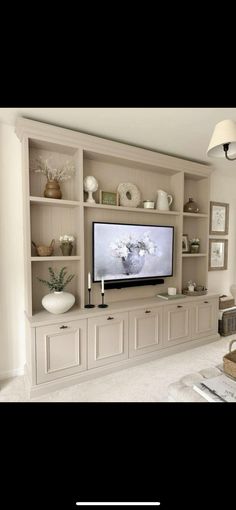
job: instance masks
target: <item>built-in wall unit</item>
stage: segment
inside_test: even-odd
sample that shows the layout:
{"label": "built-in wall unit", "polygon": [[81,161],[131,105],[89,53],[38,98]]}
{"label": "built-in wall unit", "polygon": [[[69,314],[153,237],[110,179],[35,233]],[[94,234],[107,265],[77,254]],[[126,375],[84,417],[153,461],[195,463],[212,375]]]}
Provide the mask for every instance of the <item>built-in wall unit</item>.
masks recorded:
{"label": "built-in wall unit", "polygon": [[[156,295],[166,293],[169,287],[176,288],[179,295],[192,280],[200,289],[207,289],[208,264],[209,184],[211,170],[209,166],[39,122],[19,118],[16,123],[16,133],[22,144],[22,174],[24,205],[24,230],[26,353],[25,376],[31,397],[139,363],[213,341],[218,338],[218,295],[194,291],[180,298],[164,299]],[[65,290],[76,299],[72,308],[63,313],[50,313],[42,304],[42,299],[49,291],[41,280],[49,280],[49,267],[57,274],[66,266],[67,275],[74,275]],[[62,180],[56,190],[45,193],[46,178],[42,168],[45,164],[52,168],[74,167],[74,172],[70,179]],[[183,236],[200,239],[200,249],[196,254],[183,249]],[[72,253],[63,255],[60,246],[60,237],[65,235],[74,236]],[[157,193],[160,189],[172,197],[170,207],[156,207]],[[198,203],[199,212],[184,212],[184,205],[191,196]],[[85,185],[91,175],[97,184],[89,194]],[[127,256],[136,242],[136,259]],[[104,295],[101,295],[101,281],[103,277]],[[150,207],[145,207],[144,201],[150,201]],[[58,193],[58,198],[51,198],[54,192]],[[89,294],[92,307],[88,307]],[[45,251],[37,250],[40,245]],[[88,293],[89,282],[92,290]]]}

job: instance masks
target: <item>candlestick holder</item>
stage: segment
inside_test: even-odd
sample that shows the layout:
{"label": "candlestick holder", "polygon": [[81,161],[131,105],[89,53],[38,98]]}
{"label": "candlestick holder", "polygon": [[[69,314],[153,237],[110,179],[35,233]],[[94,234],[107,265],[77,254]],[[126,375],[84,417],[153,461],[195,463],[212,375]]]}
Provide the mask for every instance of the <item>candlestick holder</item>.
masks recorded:
{"label": "candlestick holder", "polygon": [[93,308],[96,306],[92,304],[91,304],[90,300],[91,288],[89,288],[88,291],[88,297],[89,297],[88,301],[89,301],[87,305],[85,305],[85,308]]}
{"label": "candlestick holder", "polygon": [[102,297],[102,304],[98,305],[99,308],[105,308],[109,306],[106,304],[104,304],[104,293],[105,292],[101,293]]}

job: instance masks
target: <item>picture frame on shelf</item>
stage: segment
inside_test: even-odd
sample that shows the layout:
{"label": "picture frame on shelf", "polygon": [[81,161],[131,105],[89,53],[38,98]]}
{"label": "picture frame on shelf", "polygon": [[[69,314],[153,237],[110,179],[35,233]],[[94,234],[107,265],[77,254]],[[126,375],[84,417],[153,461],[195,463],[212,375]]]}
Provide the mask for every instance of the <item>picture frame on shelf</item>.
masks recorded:
{"label": "picture frame on shelf", "polygon": [[210,204],[210,217],[209,234],[212,235],[227,235],[228,233],[229,221],[229,204],[227,203],[215,202],[211,201]]}
{"label": "picture frame on shelf", "polygon": [[100,190],[99,195],[99,203],[105,205],[109,205],[118,206],[119,204],[119,194],[116,192],[112,192],[108,191]]}
{"label": "picture frame on shelf", "polygon": [[183,234],[182,237],[182,253],[188,253],[190,252],[190,248],[189,239],[187,234]]}
{"label": "picture frame on shelf", "polygon": [[228,240],[226,239],[209,239],[209,254],[208,269],[209,271],[216,270],[226,270],[228,266]]}

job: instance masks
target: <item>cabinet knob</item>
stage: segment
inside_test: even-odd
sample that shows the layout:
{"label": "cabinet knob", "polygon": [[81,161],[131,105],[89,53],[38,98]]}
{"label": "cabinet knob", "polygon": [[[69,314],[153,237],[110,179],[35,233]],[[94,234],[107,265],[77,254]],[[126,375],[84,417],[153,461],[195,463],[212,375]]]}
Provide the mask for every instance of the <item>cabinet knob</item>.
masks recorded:
{"label": "cabinet knob", "polygon": [[184,306],[180,305],[177,305],[177,308],[182,308]]}
{"label": "cabinet knob", "polygon": [[61,329],[65,329],[69,327],[64,325],[63,325],[59,328]]}
{"label": "cabinet knob", "polygon": [[208,304],[208,301],[204,301],[205,304]]}
{"label": "cabinet knob", "polygon": [[151,313],[151,310],[146,310],[145,313],[148,314],[146,313]]}
{"label": "cabinet knob", "polygon": [[113,320],[115,318],[110,316],[106,318],[108,319],[106,320]]}

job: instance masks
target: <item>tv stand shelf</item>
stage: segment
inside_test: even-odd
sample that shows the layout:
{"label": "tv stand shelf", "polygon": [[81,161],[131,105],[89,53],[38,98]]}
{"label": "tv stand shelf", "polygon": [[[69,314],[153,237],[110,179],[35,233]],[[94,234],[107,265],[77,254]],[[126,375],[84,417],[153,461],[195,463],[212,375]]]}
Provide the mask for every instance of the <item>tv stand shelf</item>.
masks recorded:
{"label": "tv stand shelf", "polygon": [[[190,279],[207,288],[208,264],[209,188],[211,170],[209,166],[97,137],[19,117],[16,123],[16,133],[22,144],[22,162],[24,221],[25,306],[26,318],[26,372],[32,394],[72,383],[106,371],[126,366],[132,363],[173,352],[217,337],[217,313],[218,301],[216,296],[204,296],[205,301],[199,301],[197,297],[178,300],[178,312],[175,303],[156,298],[156,294],[166,292],[168,287],[176,287],[179,294]],[[174,228],[174,253],[173,276],[164,279],[164,284],[105,290],[106,309],[99,309],[97,305],[101,302],[100,283],[92,284],[91,301],[96,308],[84,309],[88,299],[87,284],[88,272],[92,272],[92,222],[169,226]],[[64,315],[51,315],[42,308],[41,301],[47,291],[37,278],[48,279],[48,268],[51,264],[54,269],[60,269],[64,266],[75,276],[66,289],[76,297],[75,306]],[[174,197],[169,211],[99,204],[99,190],[116,192],[119,184],[124,182],[135,183],[141,193],[141,203],[146,200],[156,201],[157,190],[162,189]],[[72,159],[76,169],[75,177],[61,183],[62,199],[44,198],[46,179],[43,174],[33,172],[35,158],[47,159],[52,156],[54,167]],[[64,234],[73,235],[76,240],[72,256],[61,256],[59,237]],[[83,188],[84,178],[90,175],[98,180],[98,189],[93,195],[95,203],[89,204]],[[182,235],[200,239],[200,254],[182,253]],[[56,240],[54,254],[50,257],[36,257],[31,243],[49,245],[52,239]],[[199,213],[186,213],[182,210],[189,197],[193,197],[200,209]]]}

